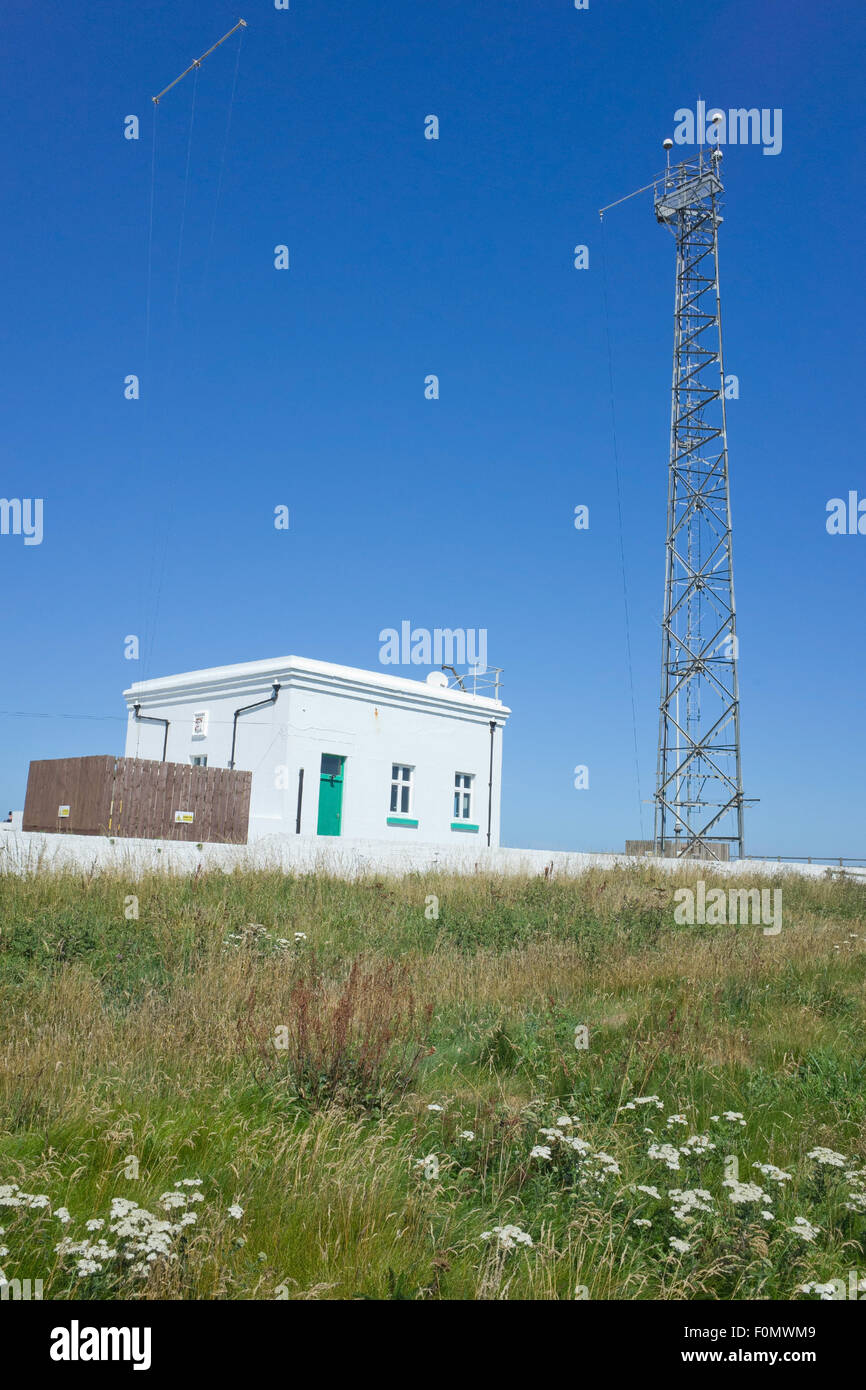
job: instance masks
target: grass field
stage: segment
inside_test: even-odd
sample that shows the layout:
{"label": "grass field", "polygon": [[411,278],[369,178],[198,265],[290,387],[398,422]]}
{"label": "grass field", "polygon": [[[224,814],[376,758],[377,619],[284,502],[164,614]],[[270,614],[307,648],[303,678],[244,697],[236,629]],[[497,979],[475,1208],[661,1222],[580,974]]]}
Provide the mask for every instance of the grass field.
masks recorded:
{"label": "grass field", "polygon": [[770,937],[757,926],[675,926],[672,890],[697,879],[647,869],[589,873],[578,880],[419,877],[355,882],[254,872],[140,880],[67,874],[0,878],[0,1260],[5,1280],[42,1279],[45,1298],[332,1299],[704,1299],[821,1297],[800,1286],[866,1278],[866,1056],[864,1050],[866,887],[840,878],[783,878],[783,931]]}

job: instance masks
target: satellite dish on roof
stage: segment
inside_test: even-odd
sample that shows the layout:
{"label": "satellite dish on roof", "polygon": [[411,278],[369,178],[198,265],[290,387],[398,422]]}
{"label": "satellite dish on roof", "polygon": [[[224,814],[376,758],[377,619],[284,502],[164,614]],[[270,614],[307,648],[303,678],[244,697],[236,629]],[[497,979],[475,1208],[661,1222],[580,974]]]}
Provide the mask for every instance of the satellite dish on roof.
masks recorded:
{"label": "satellite dish on roof", "polygon": [[448,685],[448,678],[445,672],[438,670],[433,670],[426,676],[426,683],[436,688],[446,688]]}

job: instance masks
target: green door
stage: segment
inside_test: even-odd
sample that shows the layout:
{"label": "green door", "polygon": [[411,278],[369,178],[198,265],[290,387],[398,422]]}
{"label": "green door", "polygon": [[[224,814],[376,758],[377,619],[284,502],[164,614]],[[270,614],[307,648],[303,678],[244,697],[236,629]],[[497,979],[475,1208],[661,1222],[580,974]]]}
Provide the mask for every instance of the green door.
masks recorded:
{"label": "green door", "polygon": [[338,836],[341,832],[341,822],[345,757],[323,753],[321,760],[317,834]]}

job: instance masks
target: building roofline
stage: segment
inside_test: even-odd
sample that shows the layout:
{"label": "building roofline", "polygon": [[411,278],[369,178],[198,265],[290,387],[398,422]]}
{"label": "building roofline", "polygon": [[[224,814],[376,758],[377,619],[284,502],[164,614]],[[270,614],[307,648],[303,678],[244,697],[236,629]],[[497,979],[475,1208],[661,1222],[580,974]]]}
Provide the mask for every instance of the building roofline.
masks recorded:
{"label": "building roofline", "polygon": [[135,682],[122,693],[129,707],[138,699],[147,704],[160,697],[174,697],[199,691],[228,695],[234,688],[246,692],[276,680],[287,686],[316,685],[360,692],[365,691],[408,695],[456,710],[474,709],[507,718],[511,712],[501,701],[453,688],[437,687],[422,681],[290,655],[285,657],[213,667]]}

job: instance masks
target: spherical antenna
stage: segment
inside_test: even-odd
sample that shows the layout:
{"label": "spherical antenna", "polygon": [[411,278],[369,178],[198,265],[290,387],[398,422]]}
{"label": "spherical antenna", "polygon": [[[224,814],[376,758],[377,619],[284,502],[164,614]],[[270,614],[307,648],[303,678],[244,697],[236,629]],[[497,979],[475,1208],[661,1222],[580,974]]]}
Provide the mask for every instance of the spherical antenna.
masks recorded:
{"label": "spherical antenna", "polygon": [[663,142],[663,147],[665,150],[669,150],[673,148],[673,140],[668,137]]}
{"label": "spherical antenna", "polygon": [[448,686],[448,678],[444,671],[438,670],[433,670],[426,676],[426,683],[435,688],[444,688]]}

